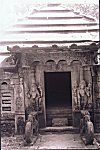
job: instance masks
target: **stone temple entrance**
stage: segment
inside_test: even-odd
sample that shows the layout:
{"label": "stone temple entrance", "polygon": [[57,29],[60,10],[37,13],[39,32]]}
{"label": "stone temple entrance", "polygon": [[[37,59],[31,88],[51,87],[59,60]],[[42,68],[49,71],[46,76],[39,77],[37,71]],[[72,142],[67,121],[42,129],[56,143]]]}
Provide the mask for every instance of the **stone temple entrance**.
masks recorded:
{"label": "stone temple entrance", "polygon": [[[71,116],[72,118],[72,112],[71,114],[72,108],[72,101],[71,84],[71,72],[45,72],[44,76],[45,78],[45,97],[46,113],[46,120],[47,126],[51,126],[56,125],[56,121],[58,126],[63,125],[70,125],[72,121]],[[59,125],[58,124],[59,121]]]}

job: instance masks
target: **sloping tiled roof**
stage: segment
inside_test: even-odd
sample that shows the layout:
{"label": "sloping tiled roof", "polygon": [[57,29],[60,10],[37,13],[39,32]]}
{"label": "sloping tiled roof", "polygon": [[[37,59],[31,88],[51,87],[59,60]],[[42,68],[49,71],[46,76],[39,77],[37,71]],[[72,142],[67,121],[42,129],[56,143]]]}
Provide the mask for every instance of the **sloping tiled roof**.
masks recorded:
{"label": "sloping tiled roof", "polygon": [[84,42],[86,43],[99,40],[99,26],[95,19],[91,17],[85,16],[73,11],[73,10],[68,9],[63,6],[59,5],[56,6],[50,5],[45,6],[45,7],[38,10],[35,9],[31,14],[23,19],[19,20],[15,25],[7,29],[6,29],[5,33],[3,33],[1,40],[0,38],[0,43],[1,47],[12,46],[16,45],[23,46],[27,46],[29,47],[33,45],[38,45],[39,47],[52,45],[53,44],[62,45],[60,46],[65,45],[69,43],[80,43]]}

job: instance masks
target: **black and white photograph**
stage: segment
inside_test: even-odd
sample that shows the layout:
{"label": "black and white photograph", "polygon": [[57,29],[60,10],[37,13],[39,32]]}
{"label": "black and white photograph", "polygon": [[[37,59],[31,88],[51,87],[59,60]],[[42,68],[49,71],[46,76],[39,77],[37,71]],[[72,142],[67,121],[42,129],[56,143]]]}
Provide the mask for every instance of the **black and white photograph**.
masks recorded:
{"label": "black and white photograph", "polygon": [[0,114],[1,150],[36,150],[40,149],[44,150],[57,149],[61,150],[62,149],[100,149],[100,56],[99,23],[99,0],[0,0]]}

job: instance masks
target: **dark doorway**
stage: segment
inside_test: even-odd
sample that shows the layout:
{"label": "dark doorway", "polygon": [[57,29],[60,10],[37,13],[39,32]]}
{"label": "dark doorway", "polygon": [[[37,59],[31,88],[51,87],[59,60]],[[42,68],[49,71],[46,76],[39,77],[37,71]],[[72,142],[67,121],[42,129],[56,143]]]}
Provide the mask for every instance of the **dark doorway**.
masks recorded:
{"label": "dark doorway", "polygon": [[45,83],[45,96],[46,102],[45,100],[46,106],[46,108],[55,107],[64,107],[68,108],[72,107],[72,101],[71,86],[71,72],[46,72],[44,73]]}

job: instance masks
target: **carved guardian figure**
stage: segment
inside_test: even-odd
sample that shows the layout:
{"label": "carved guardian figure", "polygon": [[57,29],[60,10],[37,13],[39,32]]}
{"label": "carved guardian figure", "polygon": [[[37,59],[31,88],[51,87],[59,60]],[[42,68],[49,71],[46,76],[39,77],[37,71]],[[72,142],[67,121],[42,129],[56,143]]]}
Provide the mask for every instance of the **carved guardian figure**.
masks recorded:
{"label": "carved guardian figure", "polygon": [[25,130],[25,140],[26,144],[28,144],[32,143],[33,129],[32,125],[33,127],[32,123],[33,125],[33,119],[31,114],[29,114],[28,119],[26,123]]}
{"label": "carved guardian figure", "polygon": [[35,117],[31,112],[28,116],[28,119],[26,123],[25,130],[25,144],[27,145],[32,144],[32,141],[33,135],[36,135],[37,137],[38,133],[38,122]]}
{"label": "carved guardian figure", "polygon": [[88,111],[84,110],[85,111],[81,111],[82,117],[80,121],[80,135],[82,139],[85,144],[85,145],[92,144],[93,144],[94,138],[94,128],[93,124],[90,119],[90,115]]}

